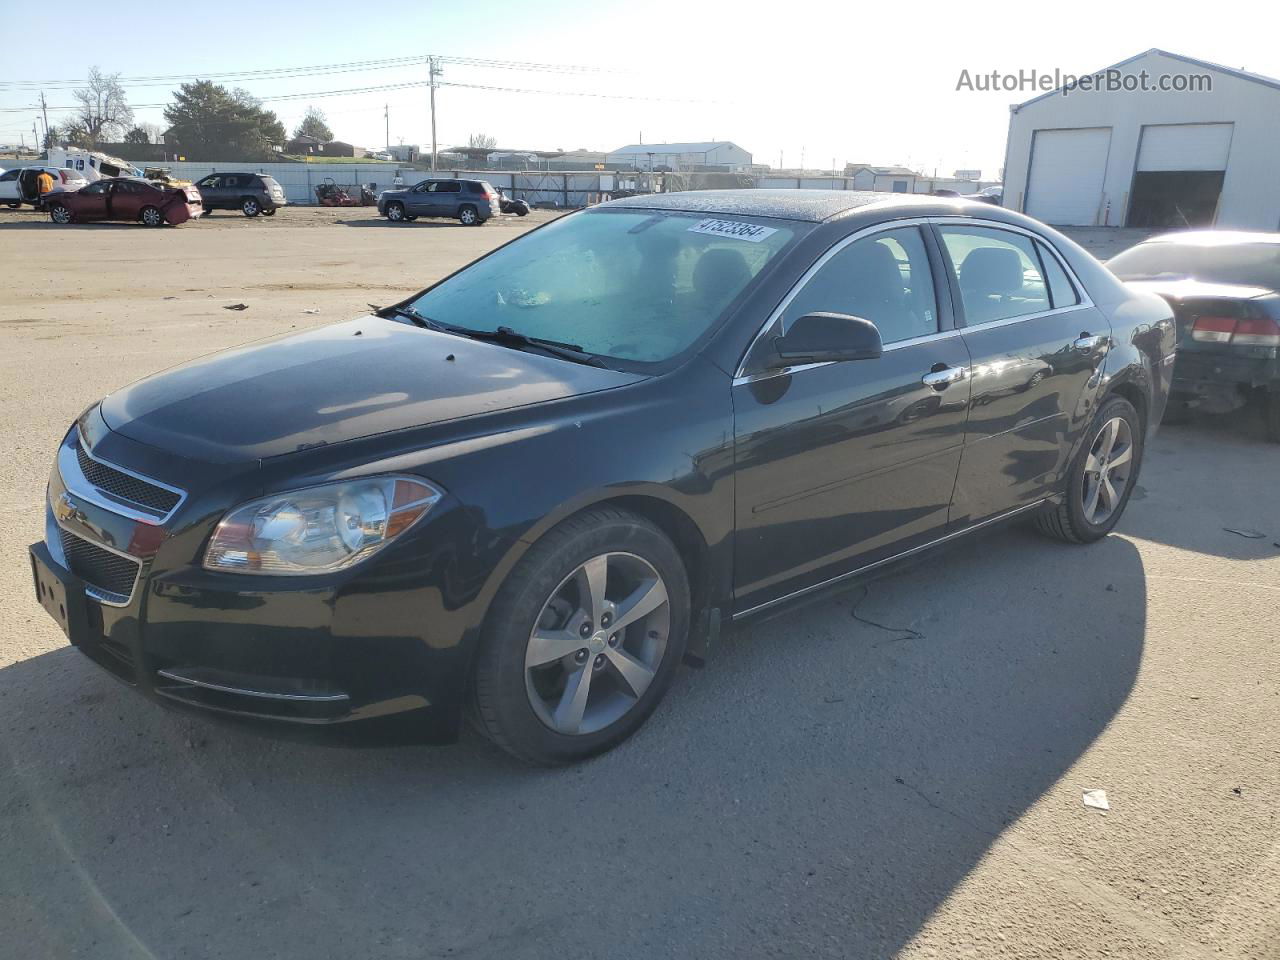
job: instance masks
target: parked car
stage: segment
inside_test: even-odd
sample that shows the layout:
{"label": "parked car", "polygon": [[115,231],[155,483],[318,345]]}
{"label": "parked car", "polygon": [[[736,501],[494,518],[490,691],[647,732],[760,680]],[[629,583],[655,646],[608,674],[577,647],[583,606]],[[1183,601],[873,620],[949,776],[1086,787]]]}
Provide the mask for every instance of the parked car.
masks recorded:
{"label": "parked car", "polygon": [[197,181],[196,187],[200,194],[205,211],[220,210],[238,210],[248,217],[255,217],[259,215],[273,216],[278,208],[288,204],[282,187],[273,177],[252,173],[213,173]]}
{"label": "parked car", "polygon": [[[433,739],[454,737],[463,714],[516,756],[544,763],[575,761],[619,744],[653,712],[684,656],[704,658],[718,631],[864,578],[921,552],[1006,521],[1033,517],[1042,531],[1073,544],[1101,539],[1117,524],[1139,476],[1146,439],[1164,409],[1173,345],[1172,311],[1160,297],[1128,289],[1071,240],[1025,216],[985,205],[854,192],[746,190],[658,194],[597,205],[534,230],[396,305],[354,320],[194,362],[120,389],[86,411],[64,436],[47,489],[46,538],[30,548],[38,597],[81,651],[148,697],[184,707],[312,726],[398,716],[420,722]],[[983,367],[1029,360],[1014,382]]]}
{"label": "parked car", "polygon": [[969,199],[994,205],[1000,205],[1002,202],[1002,186],[996,185],[989,186],[976,193],[963,195],[965,199]]}
{"label": "parked car", "polygon": [[377,198],[378,213],[393,222],[415,221],[419,216],[457,218],[463,225],[478,226],[501,213],[497,191],[486,181],[454,179],[426,179],[409,188],[383,191]]}
{"label": "parked car", "polygon": [[178,188],[155,184],[138,178],[104,178],[96,181],[75,192],[60,194],[47,202],[50,218],[55,224],[65,224],[107,220],[137,221],[147,226],[177,225],[200,216],[202,211],[200,196],[194,187]]}
{"label": "parked car", "polygon": [[41,207],[42,201],[38,189],[37,178],[41,172],[48,172],[54,179],[53,193],[76,191],[84,187],[87,181],[72,170],[48,166],[29,166],[0,172],[0,204],[5,204],[11,209],[16,209],[25,203],[35,207]]}
{"label": "parked car", "polygon": [[1172,305],[1178,321],[1178,352],[1168,417],[1176,420],[1193,408],[1209,413],[1230,413],[1255,398],[1264,405],[1269,440],[1280,442],[1280,234],[1201,230],[1155,236],[1112,258],[1107,265],[1119,277],[1135,287],[1160,294]]}

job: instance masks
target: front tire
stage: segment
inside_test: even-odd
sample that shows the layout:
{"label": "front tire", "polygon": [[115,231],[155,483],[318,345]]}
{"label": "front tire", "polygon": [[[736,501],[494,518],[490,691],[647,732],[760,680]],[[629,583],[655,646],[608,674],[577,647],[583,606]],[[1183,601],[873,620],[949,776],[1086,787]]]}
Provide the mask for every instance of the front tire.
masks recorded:
{"label": "front tire", "polygon": [[258,216],[261,211],[261,206],[255,198],[247,197],[242,200],[241,206],[241,210],[245,216],[250,218]]}
{"label": "front tire", "polygon": [[486,619],[475,675],[474,718],[481,731],[503,749],[528,762],[547,765],[576,762],[612,748],[637,731],[665,695],[684,653],[690,616],[689,582],[678,550],[662,532],[640,516],[615,508],[602,506],[569,519],[542,538],[517,565],[499,591]]}
{"label": "front tire", "polygon": [[21,205],[19,202],[8,202],[7,205],[9,209],[19,209]]}
{"label": "front tire", "polygon": [[387,205],[386,210],[386,216],[389,221],[395,223],[403,222],[406,218],[405,209],[403,204],[399,202],[392,202]]}
{"label": "front tire", "polygon": [[477,208],[470,204],[466,204],[459,208],[458,215],[458,219],[461,224],[465,226],[478,226],[482,224]]}
{"label": "front tire", "polygon": [[1106,536],[1118,523],[1135,486],[1142,462],[1144,434],[1143,424],[1133,405],[1122,397],[1112,397],[1101,406],[1090,423],[1085,438],[1069,470],[1063,502],[1035,517],[1038,531],[1059,540],[1076,544],[1094,542]]}
{"label": "front tire", "polygon": [[57,224],[62,225],[70,224],[73,219],[70,209],[61,203],[55,203],[50,206],[49,212],[51,221]]}

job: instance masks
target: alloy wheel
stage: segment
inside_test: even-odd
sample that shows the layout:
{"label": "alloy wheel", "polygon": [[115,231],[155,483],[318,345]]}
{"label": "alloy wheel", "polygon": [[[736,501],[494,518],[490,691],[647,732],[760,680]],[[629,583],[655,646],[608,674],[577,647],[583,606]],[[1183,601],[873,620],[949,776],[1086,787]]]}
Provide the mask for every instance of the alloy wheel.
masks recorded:
{"label": "alloy wheel", "polygon": [[404,209],[398,204],[391,204],[387,209],[387,218],[392,221],[399,221],[403,219],[404,215]]}
{"label": "alloy wheel", "polygon": [[61,224],[66,224],[71,222],[71,214],[68,208],[60,204],[52,207],[50,214],[51,219],[56,223]]}
{"label": "alloy wheel", "polygon": [[154,208],[147,208],[142,211],[142,221],[147,226],[156,226],[160,225],[162,218],[160,212]]}
{"label": "alloy wheel", "polygon": [[477,214],[471,208],[465,208],[460,212],[459,219],[465,225],[473,225],[477,219]]}
{"label": "alloy wheel", "polygon": [[631,553],[613,552],[592,557],[567,576],[545,602],[528,640],[525,659],[525,682],[530,703],[541,722],[558,733],[571,736],[594,733],[616,722],[638,704],[660,667],[668,643],[671,615],[667,587],[658,571],[646,560]]}
{"label": "alloy wheel", "polygon": [[1129,422],[1121,417],[1114,417],[1106,422],[1099,431],[1086,459],[1081,492],[1084,517],[1091,524],[1099,525],[1109,519],[1119,506],[1132,475],[1133,459],[1133,437]]}

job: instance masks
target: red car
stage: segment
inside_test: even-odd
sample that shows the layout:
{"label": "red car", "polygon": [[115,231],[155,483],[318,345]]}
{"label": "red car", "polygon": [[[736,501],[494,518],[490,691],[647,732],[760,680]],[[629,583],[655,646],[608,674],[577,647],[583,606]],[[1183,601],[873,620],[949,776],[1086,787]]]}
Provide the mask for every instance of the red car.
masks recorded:
{"label": "red car", "polygon": [[202,214],[201,196],[193,186],[184,188],[158,185],[140,178],[121,177],[100,179],[73,193],[57,193],[47,201],[51,220],[58,224],[104,220],[139,221],[147,226],[157,227],[167,223],[177,225]]}

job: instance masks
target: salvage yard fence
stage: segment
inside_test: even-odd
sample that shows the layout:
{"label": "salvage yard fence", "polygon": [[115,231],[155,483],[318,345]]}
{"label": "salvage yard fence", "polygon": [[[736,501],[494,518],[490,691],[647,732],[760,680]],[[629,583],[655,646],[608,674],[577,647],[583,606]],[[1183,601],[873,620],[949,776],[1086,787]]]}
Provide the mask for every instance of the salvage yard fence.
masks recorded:
{"label": "salvage yard fence", "polygon": [[175,177],[196,181],[211,173],[256,173],[273,177],[281,186],[290,204],[316,204],[315,188],[329,178],[341,185],[375,184],[374,193],[400,186],[410,186],[427,178],[483,179],[515,199],[526,199],[530,204],[571,208],[585,206],[598,201],[601,195],[614,189],[614,174],[598,172],[529,172],[440,170],[435,173],[389,163],[233,163],[172,162],[164,164]]}

